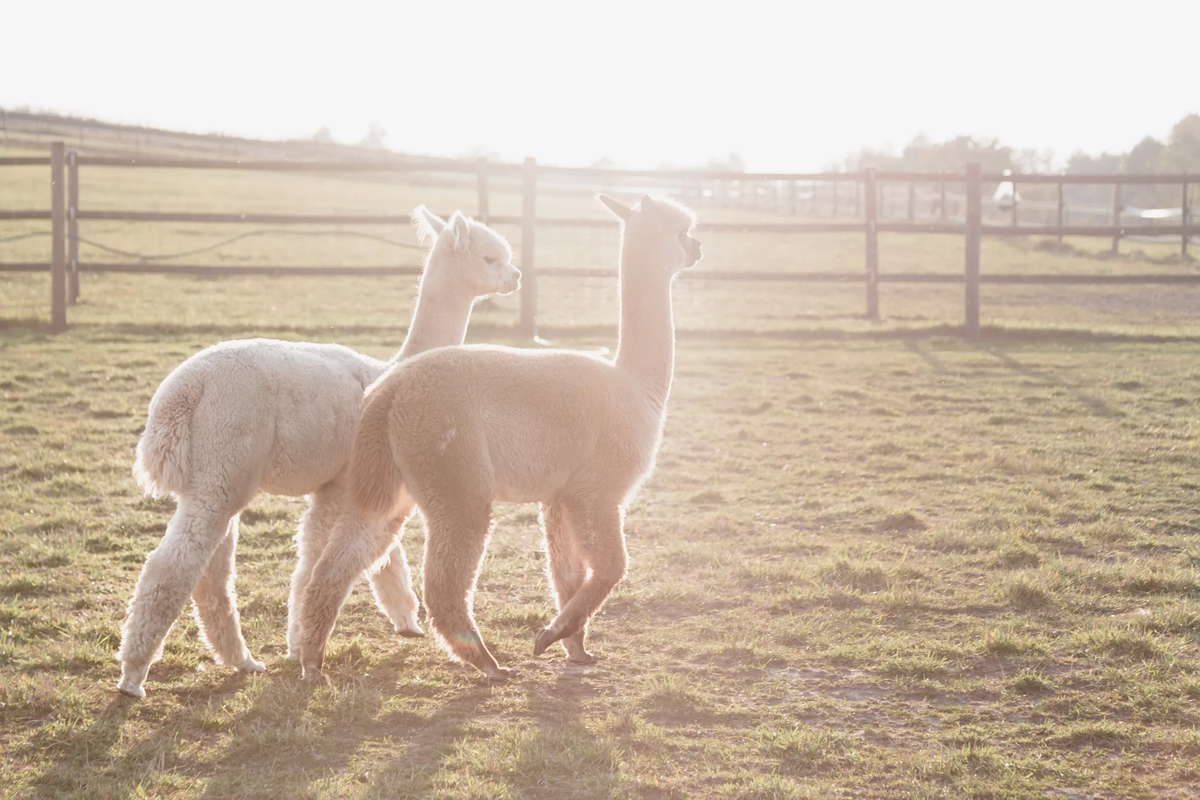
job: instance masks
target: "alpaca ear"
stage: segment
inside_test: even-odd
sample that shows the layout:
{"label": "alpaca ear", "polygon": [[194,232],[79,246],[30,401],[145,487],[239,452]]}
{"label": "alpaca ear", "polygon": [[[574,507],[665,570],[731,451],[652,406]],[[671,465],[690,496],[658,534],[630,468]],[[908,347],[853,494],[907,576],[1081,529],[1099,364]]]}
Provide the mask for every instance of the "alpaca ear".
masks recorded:
{"label": "alpaca ear", "polygon": [[657,206],[656,204],[649,195],[643,195],[640,202],[640,207],[642,211],[649,211],[656,210]]}
{"label": "alpaca ear", "polygon": [[634,213],[632,209],[608,195],[602,193],[597,195],[597,199],[605,205],[612,212],[623,220],[629,220]]}
{"label": "alpaca ear", "polygon": [[420,205],[412,211],[411,220],[416,229],[419,242],[426,245],[432,244],[446,227],[446,223],[427,209],[424,205]]}
{"label": "alpaca ear", "polygon": [[470,228],[468,220],[460,211],[456,210],[450,218],[448,225],[451,235],[452,249],[459,251],[465,251],[469,249],[470,241]]}

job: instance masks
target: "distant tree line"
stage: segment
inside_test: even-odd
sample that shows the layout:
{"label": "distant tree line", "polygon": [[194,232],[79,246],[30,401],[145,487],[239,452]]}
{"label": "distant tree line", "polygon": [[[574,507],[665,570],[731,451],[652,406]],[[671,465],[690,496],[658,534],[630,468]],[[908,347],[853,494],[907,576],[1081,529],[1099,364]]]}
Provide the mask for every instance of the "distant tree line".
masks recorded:
{"label": "distant tree line", "polygon": [[[881,170],[959,172],[969,160],[980,160],[985,172],[1001,172],[1007,169],[1019,173],[1054,171],[1055,160],[1053,151],[1028,148],[1018,150],[1001,144],[998,140],[959,136],[943,142],[933,142],[923,134],[912,140],[898,155],[891,151],[866,148],[844,160],[838,167],[852,172],[871,166]],[[1077,151],[1067,159],[1064,171],[1068,174],[1135,173],[1162,174],[1195,173],[1200,184],[1200,115],[1190,113],[1173,126],[1166,142],[1147,136],[1126,153],[1102,153],[1096,156]],[[1178,186],[1126,186],[1122,191],[1123,204],[1145,207],[1178,206],[1181,200]],[[1069,203],[1111,203],[1111,186],[1069,186]],[[1030,197],[1056,192],[1052,187],[1018,187],[1023,196]]]}

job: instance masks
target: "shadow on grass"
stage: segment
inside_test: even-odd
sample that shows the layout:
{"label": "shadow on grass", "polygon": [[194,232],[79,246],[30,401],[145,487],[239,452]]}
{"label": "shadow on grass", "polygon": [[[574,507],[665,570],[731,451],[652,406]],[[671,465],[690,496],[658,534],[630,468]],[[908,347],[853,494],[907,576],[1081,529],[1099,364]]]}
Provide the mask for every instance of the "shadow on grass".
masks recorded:
{"label": "shadow on grass", "polygon": [[[611,796],[619,787],[625,754],[635,747],[639,719],[588,718],[586,704],[606,681],[592,669],[552,665],[553,678],[492,685],[483,680],[467,685],[400,683],[411,667],[409,653],[399,653],[373,666],[370,674],[343,673],[331,690],[302,683],[296,664],[275,665],[268,675],[227,674],[212,684],[200,686],[186,682],[160,687],[156,695],[172,700],[171,704],[115,696],[87,727],[61,734],[39,733],[32,745],[46,755],[43,769],[30,784],[26,797],[141,797],[193,792],[204,798],[261,798],[316,796],[424,797],[441,787],[455,793],[476,781],[526,797]],[[415,700],[384,710],[389,701],[406,693]],[[489,763],[485,775],[477,767]]]}
{"label": "shadow on grass", "polygon": [[1000,361],[1004,366],[1029,379],[1038,381],[1049,387],[1061,389],[1086,408],[1087,412],[1093,416],[1108,417],[1123,416],[1122,412],[1116,411],[1100,399],[1081,391],[1052,373],[1024,365],[1011,356],[993,346],[984,345],[976,347],[980,352],[984,352]]}
{"label": "shadow on grass", "polygon": [[130,719],[144,715],[146,701],[117,694],[91,724],[55,742],[37,742],[44,749],[52,749],[57,754],[30,786],[29,797],[59,797],[65,795],[118,797],[133,795],[140,784],[164,763],[165,754],[178,747],[181,729],[185,730],[193,726],[196,718],[214,700],[231,697],[242,687],[248,677],[234,673],[227,676],[218,684],[202,692],[189,691],[190,698],[201,697],[207,701],[203,705],[190,704],[156,724],[156,732],[129,748],[125,754],[112,759],[109,754],[121,742]]}
{"label": "shadow on grass", "polygon": [[905,347],[926,362],[935,374],[944,375],[949,371],[944,362],[937,357],[930,349],[922,345],[921,341],[914,339],[905,340]]}
{"label": "shadow on grass", "polygon": [[[241,713],[227,726],[231,735],[218,755],[205,761],[200,774],[208,778],[202,798],[267,798],[318,795],[341,796],[353,789],[357,793],[369,779],[372,792],[382,797],[421,796],[448,759],[470,723],[479,718],[494,689],[484,681],[459,691],[429,714],[404,709],[384,710],[389,700],[415,690],[411,683],[401,688],[401,677],[412,670],[409,652],[400,652],[373,667],[370,675],[355,675],[353,670],[332,673],[333,691],[300,682],[298,666],[288,663],[248,710]],[[358,774],[355,757],[365,751],[370,774]],[[379,770],[378,757],[382,750],[390,765]]]}
{"label": "shadow on grass", "polygon": [[441,790],[456,796],[490,796],[499,794],[525,798],[612,797],[618,787],[622,750],[632,746],[624,738],[586,719],[583,701],[596,693],[589,685],[587,671],[566,666],[550,684],[540,681],[521,685],[521,678],[515,679],[523,701],[515,704],[520,711],[481,713],[493,690],[487,685],[472,688],[440,706],[429,721],[411,732],[406,751],[372,781],[369,798],[424,797]]}
{"label": "shadow on grass", "polygon": [[453,697],[443,702],[427,717],[405,712],[392,712],[369,722],[369,735],[376,739],[403,738],[402,750],[395,753],[389,764],[372,776],[366,796],[373,798],[424,797],[431,794],[438,776],[450,766],[472,722],[480,719],[495,690],[492,684],[482,680],[468,688],[455,692]]}
{"label": "shadow on grass", "polygon": [[[366,700],[354,689],[337,696],[322,722],[312,712],[314,697],[321,687],[301,681],[298,666],[289,662],[275,669],[267,685],[258,695],[251,706],[237,714],[231,722],[221,725],[231,733],[221,750],[204,764],[200,772],[207,780],[202,798],[304,796],[312,783],[345,768],[369,731],[361,724],[363,715],[378,711],[377,692],[367,692]],[[337,727],[333,721],[339,718],[352,721],[351,726]]]}

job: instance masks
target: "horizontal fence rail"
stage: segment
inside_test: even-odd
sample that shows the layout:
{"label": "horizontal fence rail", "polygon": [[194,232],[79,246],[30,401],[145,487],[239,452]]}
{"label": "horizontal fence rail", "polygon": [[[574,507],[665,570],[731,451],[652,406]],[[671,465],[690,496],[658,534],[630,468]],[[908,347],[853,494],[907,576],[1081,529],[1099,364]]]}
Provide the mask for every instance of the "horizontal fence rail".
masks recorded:
{"label": "horizontal fence rail", "polygon": [[[299,172],[390,172],[405,173],[431,171],[440,172],[475,173],[479,168],[477,163],[446,160],[418,161],[380,160],[358,161],[276,161],[272,160],[206,159],[139,157],[94,157],[80,156],[77,163],[81,166],[108,167],[134,167]],[[488,170],[494,174],[520,175],[520,168],[504,164],[490,164]]]}
{"label": "horizontal fence rail", "polygon": [[[0,221],[50,221],[52,230],[18,235],[12,239],[45,235],[51,238],[50,262],[0,262],[0,272],[51,272],[51,328],[66,329],[66,307],[78,297],[81,273],[118,273],[217,276],[403,276],[420,274],[420,265],[307,266],[171,264],[163,259],[194,255],[264,231],[250,231],[213,246],[170,256],[140,256],[80,238],[78,223],[90,221],[288,226],[320,225],[392,226],[409,224],[408,214],[346,214],[175,212],[81,209],[79,174],[81,168],[195,169],[276,172],[413,175],[427,182],[436,173],[475,177],[479,218],[491,225],[520,226],[520,264],[523,274],[519,327],[528,335],[536,335],[536,279],[615,278],[616,269],[536,265],[535,237],[538,228],[616,229],[617,221],[605,218],[538,216],[538,195],[604,189],[617,192],[668,191],[695,205],[726,204],[777,215],[827,217],[794,222],[728,221],[699,223],[698,231],[766,235],[852,233],[866,236],[865,266],[861,272],[817,272],[690,270],[681,275],[685,280],[805,283],[864,283],[868,318],[879,317],[879,283],[965,284],[967,336],[979,336],[979,285],[1200,285],[1200,274],[1151,274],[1129,275],[985,273],[980,269],[980,237],[985,236],[1089,236],[1111,238],[1114,253],[1123,237],[1178,237],[1185,258],[1191,237],[1199,236],[1188,193],[1200,177],[1183,174],[1121,174],[1065,175],[985,173],[974,162],[963,172],[865,171],[850,173],[750,173],[726,171],[640,170],[544,166],[531,159],[519,164],[396,157],[341,160],[306,160],[87,155],[66,151],[62,142],[52,142],[49,156],[0,157],[0,167],[51,167],[50,209],[0,209]],[[964,235],[967,259],[964,271],[955,273],[879,273],[878,233]],[[1121,186],[1180,185],[1180,208],[1155,213],[1165,221],[1122,222],[1131,216],[1122,202]],[[1065,187],[1112,185],[1111,207],[1081,209],[1067,206]],[[500,189],[521,194],[522,212],[519,216],[489,214],[489,196]],[[135,262],[82,262],[79,257],[79,244],[93,245],[114,255],[139,257]],[[1058,201],[1021,198],[1019,186],[1056,185]],[[985,183],[1010,190],[986,199]],[[1076,224],[1081,216],[1103,222],[1089,225]]]}

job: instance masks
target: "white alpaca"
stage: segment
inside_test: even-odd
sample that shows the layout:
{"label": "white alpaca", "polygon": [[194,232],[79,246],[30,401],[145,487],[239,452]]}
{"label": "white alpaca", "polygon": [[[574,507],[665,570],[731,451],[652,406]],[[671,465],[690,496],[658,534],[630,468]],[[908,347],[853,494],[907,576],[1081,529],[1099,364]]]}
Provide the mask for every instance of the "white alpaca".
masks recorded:
{"label": "white alpaca", "polygon": [[368,391],[354,439],[347,514],[338,521],[311,576],[301,607],[301,661],[306,680],[319,677],[326,642],[355,576],[393,547],[396,526],[417,506],[425,519],[424,599],[430,625],[452,656],[495,678],[507,677],[483,642],[470,610],[474,588],[490,532],[493,501],[540,502],[550,577],[560,613],[535,639],[534,655],[561,640],[571,661],[586,663],[593,659],[584,646],[588,622],[626,571],[623,509],[655,463],[673,371],[674,343],[670,287],[675,274],[700,260],[700,244],[689,234],[695,220],[689,211],[666,200],[644,198],[636,211],[604,196],[600,197],[624,222],[620,269],[620,337],[615,361],[566,351],[533,351],[484,346],[440,348],[394,366]]}
{"label": "white alpaca", "polygon": [[[432,242],[421,278],[417,303],[404,345],[388,363],[341,346],[260,339],[225,342],[199,352],[178,366],[161,384],[150,403],[147,424],[138,445],[133,475],[150,495],[174,494],[178,505],[160,545],[148,556],[129,606],[118,657],[123,667],[119,690],[134,697],[144,697],[143,682],[188,597],[192,597],[201,632],[219,662],[257,673],[265,667],[249,653],[241,632],[234,590],[234,558],[240,513],[258,491],[287,496],[312,495],[296,533],[299,555],[289,600],[288,655],[298,655],[299,602],[309,574],[341,509],[345,469],[364,390],[393,363],[432,348],[463,343],[473,301],[485,295],[515,291],[520,279],[507,241],[495,231],[456,212],[447,224],[420,205],[412,215],[422,242]],[[401,635],[423,636],[416,620],[417,603],[403,549],[398,544],[370,577],[376,600]]]}

